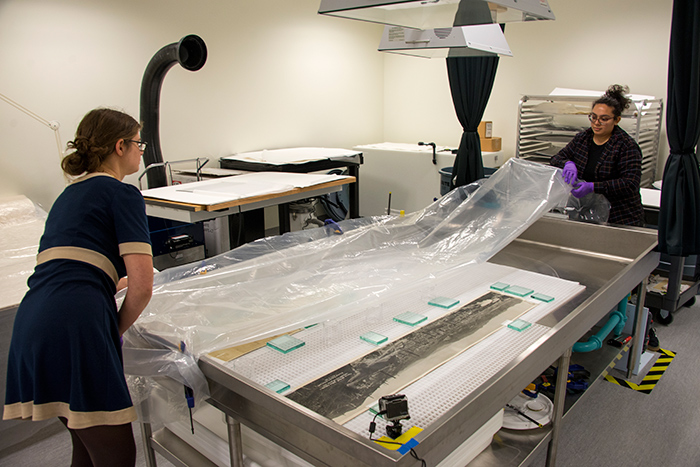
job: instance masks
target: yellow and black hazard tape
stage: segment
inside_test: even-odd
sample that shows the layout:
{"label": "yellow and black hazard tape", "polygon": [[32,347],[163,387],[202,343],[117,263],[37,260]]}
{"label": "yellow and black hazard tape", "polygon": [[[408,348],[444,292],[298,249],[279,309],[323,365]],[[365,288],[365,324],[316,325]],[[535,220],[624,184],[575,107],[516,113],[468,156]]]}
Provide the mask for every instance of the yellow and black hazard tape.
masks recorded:
{"label": "yellow and black hazard tape", "polygon": [[676,355],[676,353],[665,349],[659,349],[658,352],[662,354],[656,361],[649,371],[639,384],[632,383],[620,378],[615,377],[608,374],[604,376],[606,380],[615,384],[640,392],[648,394],[652,391]]}

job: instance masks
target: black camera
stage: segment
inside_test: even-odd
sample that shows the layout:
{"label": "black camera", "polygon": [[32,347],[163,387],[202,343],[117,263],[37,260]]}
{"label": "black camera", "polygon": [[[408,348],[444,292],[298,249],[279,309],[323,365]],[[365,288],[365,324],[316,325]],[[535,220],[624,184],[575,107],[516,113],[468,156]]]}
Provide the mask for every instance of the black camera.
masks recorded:
{"label": "black camera", "polygon": [[396,421],[410,418],[408,410],[408,402],[406,396],[401,394],[397,394],[395,395],[384,396],[379,399],[379,411],[383,413],[384,418],[388,421]]}
{"label": "black camera", "polygon": [[378,403],[379,411],[387,421],[392,422],[392,424],[386,426],[387,435],[394,440],[401,435],[402,427],[399,420],[410,419],[408,408],[408,402],[406,396],[402,394],[396,394],[381,397]]}

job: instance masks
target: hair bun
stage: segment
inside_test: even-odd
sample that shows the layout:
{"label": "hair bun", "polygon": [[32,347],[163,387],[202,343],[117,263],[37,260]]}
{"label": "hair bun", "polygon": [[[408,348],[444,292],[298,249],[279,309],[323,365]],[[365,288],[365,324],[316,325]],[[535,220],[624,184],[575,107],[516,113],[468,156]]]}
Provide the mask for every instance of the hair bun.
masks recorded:
{"label": "hair bun", "polygon": [[619,102],[621,110],[623,110],[628,108],[630,104],[631,100],[625,96],[629,91],[629,87],[625,85],[614,84],[615,85],[610,85],[605,94],[606,97],[613,99]]}
{"label": "hair bun", "polygon": [[83,136],[77,136],[74,141],[68,143],[75,149],[78,154],[83,155],[88,155],[91,151],[91,147],[90,142],[88,138]]}
{"label": "hair bun", "polygon": [[629,87],[625,85],[614,84],[614,85],[609,86],[605,94],[611,97],[619,96],[621,95],[623,96],[629,92]]}
{"label": "hair bun", "polygon": [[100,108],[89,111],[83,118],[77,128],[75,139],[67,144],[68,149],[76,150],[62,160],[62,169],[70,175],[79,175],[85,172],[91,173],[99,169],[114,151],[116,143],[121,139],[132,138],[140,130],[141,126],[135,119],[121,111],[105,108]]}

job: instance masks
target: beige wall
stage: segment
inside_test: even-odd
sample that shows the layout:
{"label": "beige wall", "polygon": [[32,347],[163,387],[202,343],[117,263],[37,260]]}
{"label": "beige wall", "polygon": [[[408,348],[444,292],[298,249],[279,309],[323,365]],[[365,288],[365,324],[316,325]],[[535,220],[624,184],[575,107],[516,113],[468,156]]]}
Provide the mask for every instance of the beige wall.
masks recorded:
{"label": "beige wall", "polygon": [[[250,1],[126,0],[118,2],[96,2],[88,0],[3,0],[0,4],[0,92],[47,119],[58,121],[63,144],[72,137],[78,122],[87,110],[102,105],[120,107],[138,118],[140,83],[145,67],[156,51],[190,33],[202,36],[210,53],[205,67],[193,74],[176,65],[165,78],[161,98],[161,141],[165,160],[203,157],[217,158],[235,152],[302,145],[344,147],[387,141],[414,143],[425,139],[446,146],[457,146],[462,131],[454,115],[443,58],[430,60],[376,53],[382,26],[317,15],[319,0],[256,0]],[[672,0],[549,0],[557,21],[507,25],[505,34],[515,57],[500,60],[494,89],[484,119],[493,121],[495,134],[502,137],[506,156],[514,153],[517,105],[520,95],[549,93],[555,86],[601,90],[615,82],[628,84],[633,92],[665,98],[668,48]],[[24,194],[48,208],[64,186],[53,131],[0,100],[0,195]],[[662,158],[669,151],[662,131]]]}
{"label": "beige wall", "polygon": [[[98,106],[117,106],[138,118],[141,77],[149,61],[160,48],[190,34],[200,35],[208,46],[208,61],[200,71],[190,73],[176,64],[165,77],[161,97],[161,144],[166,161],[205,156],[217,165],[218,158],[235,152],[294,146],[350,147],[360,141],[382,140],[383,57],[375,51],[383,29],[377,25],[318,16],[319,0],[255,0],[251,1],[127,0],[116,2],[97,2],[89,0],[3,0],[0,5],[0,92],[48,120],[60,121],[63,144],[73,137],[78,122],[87,111]],[[0,195],[23,193],[48,208],[65,185],[58,164],[60,156],[51,130],[0,100]]]}

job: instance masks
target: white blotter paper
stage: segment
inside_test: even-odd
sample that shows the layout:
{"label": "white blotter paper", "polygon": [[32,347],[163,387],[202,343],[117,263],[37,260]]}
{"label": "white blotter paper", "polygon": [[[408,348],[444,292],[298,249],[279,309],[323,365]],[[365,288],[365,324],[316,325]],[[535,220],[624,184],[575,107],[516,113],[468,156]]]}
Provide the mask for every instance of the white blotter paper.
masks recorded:
{"label": "white blotter paper", "polygon": [[286,192],[296,188],[301,189],[341,179],[346,177],[333,174],[310,174],[275,172],[258,172],[216,179],[150,189],[141,191],[145,198],[159,199],[190,204],[209,205],[228,202],[246,198]]}
{"label": "white blotter paper", "polygon": [[301,164],[315,161],[355,156],[358,152],[357,151],[338,148],[302,147],[298,148],[293,148],[266,150],[235,154],[230,156],[223,157],[222,159],[229,160],[238,160],[246,162],[252,162],[269,164],[273,165],[296,164]]}

